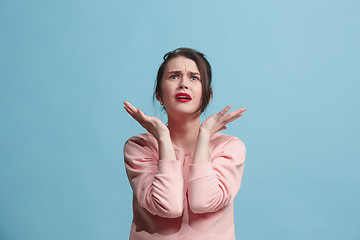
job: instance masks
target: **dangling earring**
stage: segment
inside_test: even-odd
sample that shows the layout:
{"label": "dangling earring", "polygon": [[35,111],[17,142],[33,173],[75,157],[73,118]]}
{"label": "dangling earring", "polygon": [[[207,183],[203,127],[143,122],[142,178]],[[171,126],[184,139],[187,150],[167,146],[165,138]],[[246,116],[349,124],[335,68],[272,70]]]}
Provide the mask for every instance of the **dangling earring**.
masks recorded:
{"label": "dangling earring", "polygon": [[160,105],[164,105],[164,104],[161,100]]}

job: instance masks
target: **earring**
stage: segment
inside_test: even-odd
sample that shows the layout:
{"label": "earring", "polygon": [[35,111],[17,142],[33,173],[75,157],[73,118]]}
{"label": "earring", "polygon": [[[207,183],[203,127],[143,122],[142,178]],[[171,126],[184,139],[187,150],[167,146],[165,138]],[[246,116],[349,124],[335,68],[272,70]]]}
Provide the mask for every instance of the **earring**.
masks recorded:
{"label": "earring", "polygon": [[160,105],[164,105],[164,104],[161,100]]}

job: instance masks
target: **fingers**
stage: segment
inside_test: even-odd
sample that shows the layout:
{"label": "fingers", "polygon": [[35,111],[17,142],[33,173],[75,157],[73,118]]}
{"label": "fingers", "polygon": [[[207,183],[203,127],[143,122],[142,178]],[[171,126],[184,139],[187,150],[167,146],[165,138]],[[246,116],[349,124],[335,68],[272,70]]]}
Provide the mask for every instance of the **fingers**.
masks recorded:
{"label": "fingers", "polygon": [[124,106],[125,104],[124,108],[133,118],[139,122],[143,121],[147,116],[139,109],[137,109],[132,105],[128,102],[126,100],[124,103]]}
{"label": "fingers", "polygon": [[124,105],[124,109],[135,119],[136,119],[135,113],[129,108],[125,106]]}
{"label": "fingers", "polygon": [[230,113],[229,113],[222,117],[223,119],[223,121],[225,125],[233,121],[242,116],[247,109],[244,107],[239,109],[238,109]]}
{"label": "fingers", "polygon": [[131,115],[134,114],[137,110],[134,106],[129,103],[130,102],[125,101],[124,103],[125,107],[124,105],[125,110],[127,110]]}
{"label": "fingers", "polygon": [[149,117],[143,113],[140,109],[137,109],[137,111],[142,120],[145,120]]}
{"label": "fingers", "polygon": [[158,139],[160,135],[167,134],[169,134],[169,131],[167,127],[162,121],[157,118],[153,116],[149,116],[139,109],[137,109],[129,103],[128,102],[124,102],[124,108],[138,123],[150,133],[157,139]]}
{"label": "fingers", "polygon": [[227,128],[228,127],[225,126],[221,127],[218,131],[226,130]]}
{"label": "fingers", "polygon": [[221,111],[217,114],[215,115],[219,118],[220,118],[226,114],[229,110],[231,107],[229,104],[227,107],[226,107]]}
{"label": "fingers", "polygon": [[241,109],[238,109],[228,114],[235,115],[243,115],[243,113],[248,109],[244,108],[239,108]]}

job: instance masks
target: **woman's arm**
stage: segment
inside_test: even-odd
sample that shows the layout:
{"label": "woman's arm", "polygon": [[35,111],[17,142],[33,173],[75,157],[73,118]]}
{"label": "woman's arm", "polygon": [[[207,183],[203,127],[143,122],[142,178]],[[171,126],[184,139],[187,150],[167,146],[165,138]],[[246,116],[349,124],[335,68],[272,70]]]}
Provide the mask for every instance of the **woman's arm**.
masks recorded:
{"label": "woman's arm", "polygon": [[207,119],[201,124],[199,133],[195,150],[194,155],[193,164],[204,162],[210,162],[209,154],[210,138],[217,132],[226,129],[226,124],[231,122],[242,116],[247,109],[244,107],[227,114],[226,114],[232,106],[228,106],[218,113],[211,116]]}
{"label": "woman's arm", "polygon": [[[146,209],[154,215],[158,215],[162,217],[173,218],[181,216],[183,209],[183,201],[184,197],[183,190],[183,177],[180,163],[177,159],[172,144],[168,128],[157,118],[145,115],[141,110],[134,107],[129,103],[125,102],[125,108],[130,115],[155,137],[156,141],[149,147],[149,139],[145,140],[136,136],[128,140],[124,147],[124,151],[125,163],[128,176],[131,185],[135,196],[140,206]],[[157,149],[153,146],[157,144]]]}
{"label": "woman's arm", "polygon": [[159,149],[159,159],[162,160],[176,159],[175,153],[172,144],[169,131],[167,127],[162,121],[155,117],[146,115],[139,109],[137,109],[128,102],[124,101],[124,109],[142,126],[150,133],[155,137],[158,143]]}
{"label": "woman's arm", "polygon": [[234,137],[221,143],[216,146],[212,156],[211,162],[204,162],[191,165],[189,170],[188,189],[188,195],[190,208],[195,213],[205,213],[218,211],[232,202],[240,188],[243,172],[246,152],[245,145],[237,138]]}
{"label": "woman's arm", "polygon": [[228,114],[225,113],[231,108],[228,106],[223,110],[205,120],[201,126],[195,150],[193,162],[190,168],[189,187],[189,203],[192,211],[198,213],[213,212],[218,210],[227,205],[235,196],[240,186],[241,179],[246,150],[244,145],[239,139],[230,141],[224,146],[223,153],[210,163],[210,139],[216,132],[226,128],[226,124],[233,121],[243,115],[247,108],[242,108]]}

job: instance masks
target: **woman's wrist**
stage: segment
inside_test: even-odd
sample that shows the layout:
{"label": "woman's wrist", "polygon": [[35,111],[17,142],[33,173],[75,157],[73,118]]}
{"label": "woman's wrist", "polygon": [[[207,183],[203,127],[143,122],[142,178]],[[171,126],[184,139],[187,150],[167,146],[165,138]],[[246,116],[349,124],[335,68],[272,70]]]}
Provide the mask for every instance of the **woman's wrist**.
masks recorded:
{"label": "woman's wrist", "polygon": [[193,160],[193,164],[195,164],[203,162],[207,162],[210,160],[209,155],[210,139],[212,135],[207,131],[204,129],[200,129],[198,137],[196,146]]}
{"label": "woman's wrist", "polygon": [[159,135],[157,138],[158,144],[171,143],[171,139],[170,134],[169,132],[164,132],[160,134]]}
{"label": "woman's wrist", "polygon": [[159,155],[159,160],[176,160],[176,156],[174,150],[171,139],[170,134],[166,134],[159,136],[159,138],[157,139],[158,143]]}
{"label": "woman's wrist", "polygon": [[200,128],[198,138],[209,139],[209,141],[212,136],[212,134],[210,133],[205,129]]}

